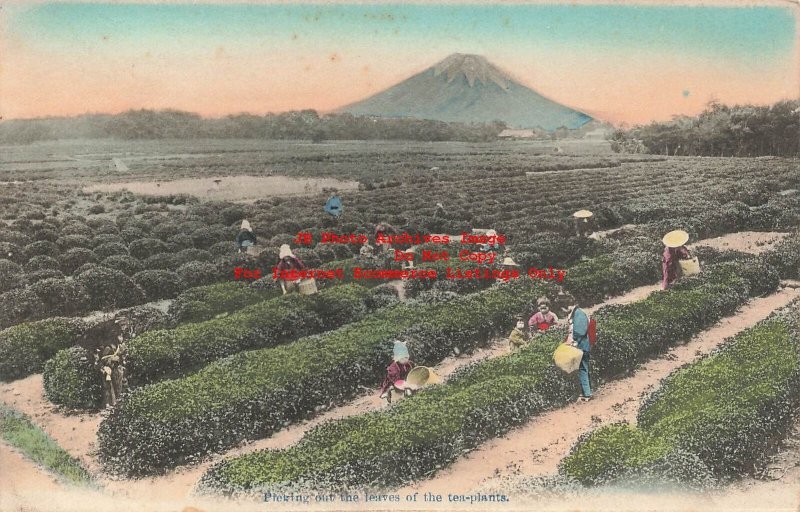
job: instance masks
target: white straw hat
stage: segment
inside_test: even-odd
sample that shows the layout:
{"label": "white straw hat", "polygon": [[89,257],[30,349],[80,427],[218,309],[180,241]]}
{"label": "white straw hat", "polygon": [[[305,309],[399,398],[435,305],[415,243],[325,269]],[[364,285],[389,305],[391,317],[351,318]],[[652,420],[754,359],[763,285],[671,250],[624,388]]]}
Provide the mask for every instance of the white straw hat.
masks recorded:
{"label": "white straw hat", "polygon": [[593,216],[592,212],[588,210],[579,210],[574,213],[573,216],[577,218],[588,218]]}
{"label": "white straw hat", "polygon": [[662,241],[664,245],[671,248],[675,248],[683,246],[689,239],[689,236],[687,232],[682,230],[675,230],[668,233],[663,237]]}
{"label": "white straw hat", "polygon": [[502,265],[509,266],[520,266],[510,257],[505,257],[502,263]]}

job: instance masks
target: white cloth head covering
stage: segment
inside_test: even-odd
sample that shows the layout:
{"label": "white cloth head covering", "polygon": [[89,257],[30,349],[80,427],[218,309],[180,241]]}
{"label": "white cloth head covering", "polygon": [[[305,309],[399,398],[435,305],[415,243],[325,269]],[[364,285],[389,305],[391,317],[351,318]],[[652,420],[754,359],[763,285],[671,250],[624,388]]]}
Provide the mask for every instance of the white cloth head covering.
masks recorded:
{"label": "white cloth head covering", "polygon": [[247,230],[252,232],[252,229],[250,224],[248,220],[243,220],[240,229],[243,230]]}
{"label": "white cloth head covering", "polygon": [[496,230],[492,229],[488,229],[486,233],[486,236],[496,236],[497,234]]}
{"label": "white cloth head covering", "polygon": [[291,250],[289,245],[288,244],[284,244],[280,246],[279,253],[279,259],[282,259],[288,256],[294,258],[295,256]]}
{"label": "white cloth head covering", "polygon": [[393,347],[393,360],[400,362],[404,362],[410,359],[409,352],[407,346],[403,343],[399,341],[395,341]]}

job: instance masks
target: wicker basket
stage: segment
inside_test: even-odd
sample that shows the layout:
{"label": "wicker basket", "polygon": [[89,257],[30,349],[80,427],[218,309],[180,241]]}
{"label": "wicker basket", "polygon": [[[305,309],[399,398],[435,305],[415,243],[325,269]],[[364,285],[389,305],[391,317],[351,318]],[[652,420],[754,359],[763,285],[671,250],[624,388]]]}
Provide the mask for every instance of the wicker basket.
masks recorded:
{"label": "wicker basket", "polygon": [[698,258],[694,256],[694,258],[682,260],[679,260],[679,263],[683,276],[688,276],[700,273],[700,264]]}

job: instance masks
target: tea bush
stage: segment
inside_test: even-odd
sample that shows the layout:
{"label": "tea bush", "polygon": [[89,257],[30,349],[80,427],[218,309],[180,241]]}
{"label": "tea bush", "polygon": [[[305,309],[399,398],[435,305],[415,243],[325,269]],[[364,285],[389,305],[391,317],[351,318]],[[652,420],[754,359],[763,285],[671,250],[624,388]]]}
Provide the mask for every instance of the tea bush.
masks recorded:
{"label": "tea bush", "polygon": [[771,251],[767,251],[765,256],[770,264],[775,266],[782,278],[791,279],[800,279],[800,232],[796,231],[777,244]]}
{"label": "tea bush", "polygon": [[143,290],[148,301],[152,301],[176,297],[184,289],[184,282],[176,273],[165,270],[143,270],[133,275],[133,281]]}
{"label": "tea bush", "polygon": [[5,292],[24,285],[24,272],[22,267],[15,262],[4,259],[0,259],[0,293]]}
{"label": "tea bush", "polygon": [[229,281],[210,285],[191,288],[180,294],[170,306],[169,313],[177,323],[202,321],[210,319],[217,315],[235,311],[256,303],[276,297],[282,294],[281,290],[271,277],[267,277],[264,286],[249,286],[243,282]]}
{"label": "tea bush", "polygon": [[52,356],[59,350],[69,347],[75,343],[83,333],[86,327],[85,323],[79,319],[65,318],[52,318],[35,322],[30,322],[10,327],[0,332],[0,380],[7,381],[21,378],[36,372],[41,372],[45,361]]}
{"label": "tea bush", "polygon": [[49,315],[66,316],[78,316],[87,313],[89,309],[90,298],[84,287],[78,282],[61,278],[51,278],[42,280],[30,285],[30,290],[34,292],[39,298],[45,309]]}
{"label": "tea bush", "polygon": [[43,318],[47,313],[41,300],[33,291],[27,288],[19,288],[4,293],[0,295],[0,328],[4,328],[28,320],[33,320]]}
{"label": "tea bush", "polygon": [[130,278],[121,272],[103,267],[97,267],[83,272],[76,277],[76,281],[84,286],[90,297],[90,307],[95,310],[107,310],[135,305],[144,302],[145,295],[141,288]]}
{"label": "tea bush", "polygon": [[59,267],[65,274],[70,275],[74,273],[79,268],[88,263],[97,263],[97,256],[89,249],[77,247],[68,250],[59,256]]}
{"label": "tea bush", "polygon": [[76,346],[60,350],[44,364],[43,381],[45,395],[50,402],[72,409],[96,409],[102,405],[102,386],[101,375],[94,365],[93,355],[83,347]]}
{"label": "tea bush", "polygon": [[40,255],[31,257],[28,261],[24,266],[25,270],[30,273],[41,270],[46,269],[58,269],[58,263],[56,259],[49,256]]}
{"label": "tea bush", "polygon": [[[55,278],[63,280],[65,277],[63,273],[56,268],[49,268],[47,269],[42,269],[28,273],[26,278],[30,286],[31,285],[43,280],[51,279]],[[48,316],[49,313],[45,311],[43,316]]]}
{"label": "tea bush", "polygon": [[217,281],[223,276],[218,275],[217,267],[212,263],[200,261],[192,261],[179,266],[175,271],[183,282],[185,287],[189,288],[206,285],[210,284]]}
{"label": "tea bush", "polygon": [[117,255],[128,255],[128,249],[123,243],[119,242],[108,242],[94,247],[93,251],[99,258],[104,259],[110,256]]}
{"label": "tea bush", "polygon": [[167,244],[161,240],[152,238],[142,238],[133,241],[129,244],[130,255],[143,260],[155,255],[168,252]]}
{"label": "tea bush", "polygon": [[38,241],[27,245],[23,249],[25,254],[29,258],[36,256],[48,256],[54,258],[58,257],[61,251],[55,243],[48,241]]}
{"label": "tea bush", "polygon": [[131,256],[121,254],[107,257],[99,264],[101,265],[122,272],[128,276],[132,276],[140,271],[144,270],[144,266],[141,261]]}

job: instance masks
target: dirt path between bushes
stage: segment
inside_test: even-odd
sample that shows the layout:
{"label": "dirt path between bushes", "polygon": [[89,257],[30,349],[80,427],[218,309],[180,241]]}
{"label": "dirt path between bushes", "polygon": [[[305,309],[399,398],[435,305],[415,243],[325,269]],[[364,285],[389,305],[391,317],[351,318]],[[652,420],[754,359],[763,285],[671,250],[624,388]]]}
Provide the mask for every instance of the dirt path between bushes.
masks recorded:
{"label": "dirt path between bushes", "polygon": [[429,480],[401,489],[399,493],[412,492],[421,488],[433,492],[468,492],[480,485],[503,488],[503,480],[512,479],[517,475],[536,476],[555,473],[559,462],[566,456],[579,435],[600,426],[622,421],[635,422],[641,398],[656,388],[661,380],[679,367],[711,351],[728,338],[753,325],[800,295],[800,290],[787,287],[767,297],[754,299],[743,306],[733,315],[724,318],[714,326],[700,333],[687,343],[671,349],[661,356],[639,366],[632,376],[608,383],[597,390],[592,401],[585,403],[574,403],[532,418],[526,425],[513,430],[504,437],[488,441]]}

